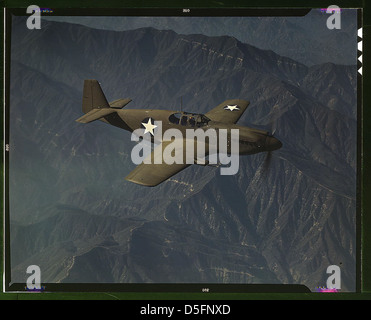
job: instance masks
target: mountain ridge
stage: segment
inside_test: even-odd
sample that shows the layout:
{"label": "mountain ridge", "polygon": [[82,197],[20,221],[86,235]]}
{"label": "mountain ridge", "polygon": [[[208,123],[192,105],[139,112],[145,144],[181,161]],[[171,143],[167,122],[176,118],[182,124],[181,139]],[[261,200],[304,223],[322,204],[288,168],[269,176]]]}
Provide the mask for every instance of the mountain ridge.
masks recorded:
{"label": "mountain ridge", "polygon": [[[309,68],[290,59],[246,45],[226,37],[223,42],[200,35],[196,37],[151,29],[123,33],[99,30],[49,22],[41,33],[26,31],[21,18],[17,16],[12,44],[10,130],[10,172],[12,244],[12,278],[22,281],[26,264],[39,264],[47,281],[54,282],[184,282],[193,281],[224,283],[302,283],[313,289],[326,283],[326,269],[329,264],[343,264],[344,290],[353,290],[355,270],[356,168],[356,67],[328,65]],[[216,168],[193,166],[157,187],[149,189],[131,184],[123,179],[134,167],[130,160],[131,141],[129,133],[99,122],[83,125],[74,122],[81,114],[81,96],[83,79],[95,78],[100,81],[109,101],[125,96],[133,99],[133,108],[155,108],[175,109],[182,96],[188,111],[205,112],[230,97],[248,98],[252,102],[239,122],[268,130],[272,121],[276,123],[276,135],[284,144],[282,149],[274,153],[268,171],[264,173],[265,153],[240,158],[240,170],[236,176],[220,176]],[[338,102],[322,101],[323,91],[338,93]],[[97,220],[108,229],[98,229]]]}

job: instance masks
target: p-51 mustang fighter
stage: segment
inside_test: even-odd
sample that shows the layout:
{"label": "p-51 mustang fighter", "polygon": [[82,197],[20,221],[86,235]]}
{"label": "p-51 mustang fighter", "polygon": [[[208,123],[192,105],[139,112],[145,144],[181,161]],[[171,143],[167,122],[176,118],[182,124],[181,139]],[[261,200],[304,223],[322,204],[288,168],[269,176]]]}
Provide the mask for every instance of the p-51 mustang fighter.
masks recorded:
{"label": "p-51 mustang fighter", "polygon": [[[86,114],[75,121],[82,123],[87,123],[99,120],[134,133],[138,129],[142,129],[141,135],[151,135],[151,141],[156,143],[154,131],[156,127],[155,121],[161,121],[163,131],[170,129],[178,129],[186,140],[186,129],[200,130],[206,131],[213,128],[216,132],[224,130],[227,134],[228,153],[231,149],[231,133],[234,129],[238,129],[238,155],[248,155],[263,152],[270,152],[281,148],[282,143],[269,132],[238,125],[236,123],[249,105],[248,101],[237,99],[227,100],[205,114],[192,113],[167,110],[123,109],[132,99],[118,99],[109,104],[97,80],[84,80],[82,111]],[[142,162],[125,179],[144,186],[154,186],[158,185],[172,176],[191,165],[186,161],[169,164],[155,161],[148,163]],[[161,143],[152,151],[150,156],[153,160],[159,154],[156,149],[164,150],[173,141],[156,141]],[[210,156],[211,150],[218,151],[219,147],[211,148],[209,141],[204,140],[205,156]],[[195,164],[207,165],[206,160],[195,157]],[[186,142],[182,141],[178,148],[185,148]]]}

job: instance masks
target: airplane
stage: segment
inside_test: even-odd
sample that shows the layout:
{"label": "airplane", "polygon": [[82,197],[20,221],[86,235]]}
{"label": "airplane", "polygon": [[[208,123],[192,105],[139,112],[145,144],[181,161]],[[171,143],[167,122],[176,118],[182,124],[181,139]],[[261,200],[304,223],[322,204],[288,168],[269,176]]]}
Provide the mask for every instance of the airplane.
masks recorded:
{"label": "airplane", "polygon": [[[82,110],[85,114],[75,121],[82,123],[89,123],[98,120],[131,132],[139,128],[143,129],[142,134],[151,135],[151,141],[154,142],[154,132],[155,126],[154,121],[161,121],[163,131],[168,129],[175,128],[185,133],[187,129],[201,129],[206,131],[211,128],[216,130],[227,129],[228,135],[227,141],[230,148],[231,142],[230,133],[232,129],[239,129],[238,155],[249,155],[264,152],[269,153],[282,147],[282,143],[269,132],[236,124],[249,105],[249,101],[238,99],[226,100],[205,114],[167,110],[145,109],[123,109],[132,99],[118,99],[109,104],[98,81],[94,79],[84,80]],[[190,165],[184,161],[183,163],[140,163],[125,179],[136,184],[153,187],[160,184]],[[154,148],[150,156],[154,159],[157,147],[164,149],[169,142],[164,141]],[[208,165],[206,159],[195,159],[195,164]],[[209,149],[205,141],[206,150],[204,155],[208,155]]]}

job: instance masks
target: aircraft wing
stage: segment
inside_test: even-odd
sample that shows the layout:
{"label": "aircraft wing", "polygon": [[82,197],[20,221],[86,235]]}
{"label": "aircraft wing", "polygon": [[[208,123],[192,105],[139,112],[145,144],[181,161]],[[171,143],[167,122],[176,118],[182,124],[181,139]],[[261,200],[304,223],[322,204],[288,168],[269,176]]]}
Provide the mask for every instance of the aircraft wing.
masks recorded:
{"label": "aircraft wing", "polygon": [[[147,164],[145,160],[134,169],[125,179],[134,183],[146,186],[155,186],[161,183],[177,173],[191,165],[187,164],[184,157],[185,153],[185,140],[181,139],[178,142],[174,141],[165,141],[158,145],[146,159],[151,158],[151,163]],[[175,144],[170,148],[177,152],[182,151],[183,159],[182,164],[166,164],[162,159],[162,155],[165,148],[171,144],[171,143]],[[156,164],[157,161],[160,164]]]}
{"label": "aircraft wing", "polygon": [[216,121],[226,123],[236,123],[242,115],[247,108],[250,102],[245,100],[235,99],[227,100],[222,103],[207,113],[205,115],[213,121]]}

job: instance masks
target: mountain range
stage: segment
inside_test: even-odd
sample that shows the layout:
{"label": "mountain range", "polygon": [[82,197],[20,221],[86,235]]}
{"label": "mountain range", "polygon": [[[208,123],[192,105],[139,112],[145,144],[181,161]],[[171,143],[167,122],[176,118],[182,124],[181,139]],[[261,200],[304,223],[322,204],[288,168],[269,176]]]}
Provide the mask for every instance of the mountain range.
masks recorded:
{"label": "mountain range", "polygon": [[[148,27],[125,31],[100,30],[69,23],[44,21],[41,30],[27,30],[25,17],[13,17],[11,48],[10,105],[10,178],[11,260],[12,282],[25,282],[27,265],[40,265],[44,283],[272,283],[303,284],[312,290],[326,284],[328,265],[340,265],[342,273],[342,291],[354,291],[355,287],[357,241],[356,237],[357,109],[357,66],[328,63],[310,66],[268,50],[263,50],[229,36],[207,36],[200,34],[182,34]],[[154,108],[204,113],[227,99],[238,98],[250,100],[250,106],[238,123],[267,130],[273,126],[284,147],[274,152],[268,168],[263,153],[240,158],[240,171],[234,176],[220,176],[218,168],[192,166],[155,188],[147,188],[127,182],[124,178],[135,166],[129,157],[134,143],[130,141],[130,133],[97,121],[86,125],[74,122],[81,114],[83,79],[98,79],[109,101],[121,98],[134,99],[126,108]]]}
{"label": "mountain range", "polygon": [[[291,16],[292,12],[287,11],[287,16],[274,16],[275,11],[257,9],[267,16],[255,16],[253,12],[251,16],[245,16],[246,11],[241,10],[241,16],[229,16],[228,10],[223,10],[224,16],[213,16],[213,11],[209,10],[209,16],[203,17],[198,17],[195,9],[196,16],[168,16],[168,11],[163,11],[163,16],[140,16],[140,9],[137,16],[54,16],[43,16],[43,19],[84,25],[96,29],[121,31],[130,30],[146,27],[153,27],[160,30],[172,30],[180,34],[201,34],[209,36],[231,36],[242,42],[250,44],[261,49],[271,50],[280,55],[288,57],[309,66],[330,62],[337,64],[356,64],[357,60],[357,9],[342,8],[340,14],[340,29],[328,29],[327,21],[332,15],[325,10],[318,8],[308,11],[306,15]],[[214,14],[220,15],[220,11],[216,10]]]}

